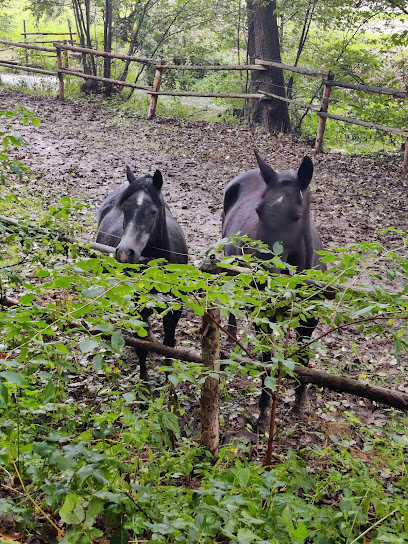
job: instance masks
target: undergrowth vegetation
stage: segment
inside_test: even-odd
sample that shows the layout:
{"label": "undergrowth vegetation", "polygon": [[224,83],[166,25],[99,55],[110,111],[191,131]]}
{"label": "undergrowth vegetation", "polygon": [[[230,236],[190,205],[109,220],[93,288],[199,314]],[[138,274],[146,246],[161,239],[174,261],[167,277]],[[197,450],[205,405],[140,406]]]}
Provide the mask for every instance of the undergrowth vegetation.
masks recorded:
{"label": "undergrowth vegetation", "polygon": [[[216,461],[199,444],[196,416],[192,403],[208,373],[198,364],[177,361],[164,367],[169,377],[147,385],[137,380],[126,340],[136,334],[143,337],[148,333],[139,312],[148,305],[159,315],[182,305],[199,320],[208,308],[219,307],[224,320],[232,312],[243,325],[242,344],[249,353],[269,350],[271,357],[266,385],[274,390],[280,368],[289,380],[301,351],[320,349],[320,365],[330,361],[330,350],[323,340],[341,332],[340,338],[358,354],[358,337],[387,340],[388,349],[400,364],[407,350],[408,274],[407,234],[393,229],[379,234],[379,241],[321,252],[330,270],[297,272],[279,259],[281,248],[276,243],[272,259],[260,261],[243,254],[237,274],[234,259],[223,259],[223,273],[214,275],[187,265],[167,265],[158,259],[146,265],[123,265],[84,246],[59,241],[59,233],[79,234],[82,203],[66,197],[48,210],[41,210],[41,201],[28,201],[22,192],[16,194],[9,177],[1,188],[0,213],[20,219],[18,225],[0,221],[0,284],[2,337],[0,347],[0,533],[25,543],[30,536],[47,543],[137,542],[200,542],[352,544],[359,542],[406,542],[408,538],[408,509],[406,459],[408,437],[407,418],[390,410],[367,426],[352,409],[337,416],[348,424],[348,432],[327,434],[320,427],[313,429],[317,445],[286,446],[292,426],[278,428],[276,453],[272,467],[262,467],[263,442],[253,447],[238,438],[222,447]],[[224,359],[224,370],[214,375],[231,390],[238,381],[252,387],[263,369],[237,345]],[[311,315],[319,315],[323,326],[309,345],[286,344],[287,332]],[[334,300],[324,299],[323,292],[329,285],[337,290]],[[218,254],[227,240],[223,240],[208,252]],[[264,334],[255,334],[252,324],[264,326]],[[258,244],[258,251],[271,251]],[[254,243],[242,237],[244,245]],[[377,377],[365,375],[369,382]]]}

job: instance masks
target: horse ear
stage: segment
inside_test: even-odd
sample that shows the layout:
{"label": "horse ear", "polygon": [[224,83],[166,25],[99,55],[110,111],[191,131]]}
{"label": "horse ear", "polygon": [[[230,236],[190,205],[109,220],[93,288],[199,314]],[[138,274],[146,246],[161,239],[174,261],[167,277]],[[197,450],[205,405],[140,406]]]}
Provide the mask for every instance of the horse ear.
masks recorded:
{"label": "horse ear", "polygon": [[314,169],[312,160],[309,156],[305,156],[298,170],[298,182],[300,189],[306,189],[308,186],[312,178]]}
{"label": "horse ear", "polygon": [[260,156],[257,152],[258,151],[254,150],[255,155],[259,166],[262,177],[267,185],[271,185],[275,183],[277,179],[277,174],[272,167],[267,164]]}
{"label": "horse ear", "polygon": [[127,167],[126,165],[126,170],[127,178],[130,185],[134,180],[135,182],[136,178],[134,174],[128,165]]}
{"label": "horse ear", "polygon": [[153,176],[153,184],[156,188],[159,192],[160,191],[163,183],[163,180],[161,172],[158,170],[156,170]]}

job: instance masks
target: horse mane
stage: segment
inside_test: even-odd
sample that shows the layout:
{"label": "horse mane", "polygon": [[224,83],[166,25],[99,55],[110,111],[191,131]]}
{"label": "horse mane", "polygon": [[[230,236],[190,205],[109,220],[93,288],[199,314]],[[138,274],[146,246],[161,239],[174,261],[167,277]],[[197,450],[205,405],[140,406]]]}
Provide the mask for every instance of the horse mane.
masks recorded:
{"label": "horse mane", "polygon": [[118,206],[121,207],[124,202],[128,199],[135,193],[141,190],[146,191],[158,207],[162,207],[164,204],[161,194],[157,189],[153,183],[153,177],[149,175],[139,178],[135,180],[124,190],[119,199]]}

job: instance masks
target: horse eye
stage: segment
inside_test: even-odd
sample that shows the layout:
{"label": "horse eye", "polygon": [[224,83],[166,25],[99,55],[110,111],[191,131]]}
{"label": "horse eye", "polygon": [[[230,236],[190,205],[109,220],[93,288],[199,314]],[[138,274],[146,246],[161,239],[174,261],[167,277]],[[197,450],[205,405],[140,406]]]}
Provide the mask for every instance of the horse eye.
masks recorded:
{"label": "horse eye", "polygon": [[299,215],[294,215],[296,216],[292,216],[294,217],[292,218],[294,222],[298,222],[300,220],[301,216]]}

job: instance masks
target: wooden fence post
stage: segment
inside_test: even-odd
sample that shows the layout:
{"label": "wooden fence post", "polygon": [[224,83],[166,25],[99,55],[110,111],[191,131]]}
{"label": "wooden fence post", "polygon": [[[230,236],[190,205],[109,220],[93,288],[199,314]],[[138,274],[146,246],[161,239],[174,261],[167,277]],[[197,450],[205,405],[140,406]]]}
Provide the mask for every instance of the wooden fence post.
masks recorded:
{"label": "wooden fence post", "polygon": [[[147,115],[147,119],[150,120],[154,118],[158,99],[158,95],[151,95],[151,97]],[[160,91],[163,69],[158,65],[156,65],[156,69],[154,81],[153,86],[153,91]]]}
{"label": "wooden fence post", "polygon": [[[319,115],[317,134],[315,142],[315,153],[321,153],[323,148],[323,140],[327,118]],[[332,86],[326,83],[324,88],[322,101],[321,104],[320,112],[327,113],[329,105],[330,96],[332,88]],[[334,80],[334,75],[330,71],[327,77],[328,82]]]}
{"label": "wooden fence post", "polygon": [[69,19],[68,20],[68,25],[70,37],[70,45],[74,45],[73,35],[72,32],[71,23]]}
{"label": "wooden fence post", "polygon": [[404,176],[405,175],[408,173],[408,136],[405,141],[405,147],[404,156],[403,169],[402,171]]}
{"label": "wooden fence post", "polygon": [[[208,376],[202,386],[201,391],[200,409],[201,415],[201,444],[209,450],[215,457],[218,455],[219,439],[219,408],[220,404],[219,393],[219,384],[218,379]],[[218,372],[220,368],[219,357],[220,359],[220,330],[217,325],[220,321],[220,313],[218,309],[209,309],[203,314],[202,325],[202,360],[207,370]]]}
{"label": "wooden fence post", "polygon": [[[23,20],[24,38],[24,42],[27,42],[26,26],[26,22],[27,21]],[[28,64],[28,51],[26,48],[26,53],[25,57],[26,63],[26,67]]]}
{"label": "wooden fence post", "polygon": [[57,47],[56,46],[57,56],[57,67],[59,83],[59,98],[60,100],[64,100],[64,81],[63,74],[61,71],[62,67],[63,69],[62,62],[62,53],[61,48]]}
{"label": "wooden fence post", "polygon": [[[66,68],[69,68],[69,52],[66,48],[64,51],[65,65]],[[65,44],[68,44],[68,40],[63,40],[64,45]]]}

